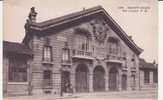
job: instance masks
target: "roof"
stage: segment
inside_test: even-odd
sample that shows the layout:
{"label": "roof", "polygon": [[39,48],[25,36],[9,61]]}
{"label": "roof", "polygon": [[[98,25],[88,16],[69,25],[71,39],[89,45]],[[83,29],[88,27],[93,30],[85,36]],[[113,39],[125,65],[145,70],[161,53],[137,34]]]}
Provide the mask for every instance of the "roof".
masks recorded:
{"label": "roof", "polygon": [[139,64],[141,69],[157,69],[157,64],[146,62],[144,59],[140,58],[140,60]]}
{"label": "roof", "polygon": [[28,47],[23,44],[14,42],[3,41],[3,52],[6,53],[10,53],[19,54],[32,56],[32,50],[28,48]]}
{"label": "roof", "polygon": [[[30,25],[29,30],[33,30],[35,32],[28,32],[31,34],[26,34],[26,35],[23,41],[24,42],[28,41],[31,35],[39,35],[37,34],[42,35],[48,35],[47,32],[42,32],[47,30],[53,28],[53,31],[58,30],[56,29],[61,30],[62,30],[63,27],[65,28],[66,27],[62,25],[68,24],[67,25],[68,28],[71,25],[67,23],[70,23],[74,21],[77,21],[74,23],[79,23],[79,20],[83,19],[87,17],[100,15],[104,16],[105,20],[106,18],[107,23],[112,29],[128,46],[130,48],[138,55],[144,50],[142,49],[136,45],[132,39],[130,38],[129,37],[122,29],[113,19],[105,10],[102,6],[97,6],[89,9],[88,9],[77,12],[67,15],[53,19],[38,23],[33,23]],[[54,32],[50,32],[53,34],[56,32]],[[62,27],[62,28],[58,28],[61,27]]]}

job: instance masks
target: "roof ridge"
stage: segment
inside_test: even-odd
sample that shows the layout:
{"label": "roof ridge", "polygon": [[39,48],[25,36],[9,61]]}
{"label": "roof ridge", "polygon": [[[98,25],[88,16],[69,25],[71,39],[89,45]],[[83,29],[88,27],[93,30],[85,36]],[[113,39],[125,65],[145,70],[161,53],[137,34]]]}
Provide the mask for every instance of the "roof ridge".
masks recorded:
{"label": "roof ridge", "polygon": [[[100,5],[83,10],[77,11],[76,12],[73,12],[69,14],[67,14],[62,16],[56,17],[57,18],[49,19],[50,20],[42,21],[43,22],[33,23],[33,25],[37,25],[41,27],[41,26],[44,26],[43,24],[54,23],[54,22],[58,22],[63,20],[65,20],[71,17],[75,17],[74,15],[77,14],[76,16],[80,16],[81,14],[83,14],[83,13],[89,13],[89,12],[92,12],[97,10],[103,9],[103,7]],[[66,19],[65,19],[66,16]],[[77,13],[78,13],[78,14]]]}

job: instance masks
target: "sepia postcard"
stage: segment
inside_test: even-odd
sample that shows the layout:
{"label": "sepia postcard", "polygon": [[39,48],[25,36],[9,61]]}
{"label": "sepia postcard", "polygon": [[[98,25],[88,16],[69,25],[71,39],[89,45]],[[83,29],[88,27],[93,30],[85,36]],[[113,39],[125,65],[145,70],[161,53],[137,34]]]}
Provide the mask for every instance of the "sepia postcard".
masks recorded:
{"label": "sepia postcard", "polygon": [[3,3],[3,100],[59,100],[61,99],[66,100],[133,100],[158,100],[158,28],[158,0],[4,0]]}

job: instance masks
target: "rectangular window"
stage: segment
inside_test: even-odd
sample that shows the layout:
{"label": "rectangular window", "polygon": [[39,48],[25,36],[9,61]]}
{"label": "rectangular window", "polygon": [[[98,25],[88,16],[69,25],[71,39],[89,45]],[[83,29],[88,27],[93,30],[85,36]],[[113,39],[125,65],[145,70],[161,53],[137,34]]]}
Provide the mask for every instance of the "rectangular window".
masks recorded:
{"label": "rectangular window", "polygon": [[43,53],[43,61],[51,62],[52,60],[52,47],[50,46],[44,46]]}
{"label": "rectangular window", "polygon": [[150,81],[150,75],[149,71],[144,71],[144,83],[149,83]]}
{"label": "rectangular window", "polygon": [[27,80],[27,65],[25,61],[18,59],[13,58],[9,60],[9,82],[26,82]]}

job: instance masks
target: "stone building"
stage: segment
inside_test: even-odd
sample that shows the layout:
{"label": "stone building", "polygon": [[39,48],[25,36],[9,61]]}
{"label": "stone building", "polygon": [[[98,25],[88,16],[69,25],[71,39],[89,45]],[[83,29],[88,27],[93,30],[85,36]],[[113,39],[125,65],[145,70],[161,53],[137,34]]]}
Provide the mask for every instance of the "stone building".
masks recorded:
{"label": "stone building", "polygon": [[[101,6],[98,6],[93,8],[88,9],[50,20],[38,23],[36,21],[36,16],[37,14],[34,8],[31,8],[31,12],[27,21],[25,25],[26,34],[21,44],[15,43],[4,42],[3,78],[4,90],[3,88],[5,94],[16,94],[23,93],[36,95],[39,94],[56,94],[58,95],[67,92],[73,91],[74,93],[79,92],[90,92],[111,91],[115,91],[136,90],[140,89],[140,85],[139,64],[140,60],[139,56],[143,50],[137,46],[134,42]],[[14,66],[14,60],[18,64]],[[5,47],[5,45],[9,45],[9,47]],[[11,53],[6,52],[11,50]]]}

